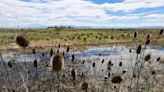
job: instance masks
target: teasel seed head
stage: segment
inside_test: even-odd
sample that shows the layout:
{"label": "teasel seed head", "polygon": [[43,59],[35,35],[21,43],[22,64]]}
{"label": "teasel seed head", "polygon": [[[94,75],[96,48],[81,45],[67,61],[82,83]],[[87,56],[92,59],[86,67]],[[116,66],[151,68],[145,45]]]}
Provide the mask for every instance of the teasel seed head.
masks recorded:
{"label": "teasel seed head", "polygon": [[12,68],[13,66],[12,62],[10,60],[7,64],[9,68]]}
{"label": "teasel seed head", "polygon": [[129,53],[133,52],[131,51],[133,50],[129,49]]}
{"label": "teasel seed head", "polygon": [[70,51],[70,47],[68,45],[66,52],[69,52]]}
{"label": "teasel seed head", "polygon": [[70,61],[74,62],[75,58],[75,56],[76,55],[72,54],[72,60]]}
{"label": "teasel seed head", "polygon": [[76,80],[77,72],[76,68],[72,68],[71,73],[71,77],[72,75],[73,80]]}
{"label": "teasel seed head", "polygon": [[112,78],[111,82],[115,84],[116,83],[121,83],[123,80],[121,76],[118,75],[113,77]]}
{"label": "teasel seed head", "polygon": [[60,71],[64,69],[64,60],[63,56],[59,53],[54,54],[51,58],[51,61],[52,71]]}
{"label": "teasel seed head", "polygon": [[163,33],[163,29],[161,29],[161,32],[160,30],[159,35],[162,35]]}
{"label": "teasel seed head", "polygon": [[145,44],[147,45],[150,44],[150,39],[147,39]]}
{"label": "teasel seed head", "polygon": [[33,63],[33,67],[36,68],[38,67],[38,64],[36,59],[34,59]]}
{"label": "teasel seed head", "polygon": [[35,47],[33,50],[32,48],[32,52],[35,56],[36,52]]}
{"label": "teasel seed head", "polygon": [[93,69],[95,66],[95,61],[92,65]]}
{"label": "teasel seed head", "polygon": [[103,64],[105,60],[103,59],[101,63]]}
{"label": "teasel seed head", "polygon": [[122,61],[120,61],[119,66],[122,67]]}
{"label": "teasel seed head", "polygon": [[137,54],[140,54],[141,52],[142,47],[143,46],[139,45],[136,51]]}
{"label": "teasel seed head", "polygon": [[18,35],[16,38],[16,43],[21,47],[27,47],[29,44],[29,42],[26,36],[24,35]]}
{"label": "teasel seed head", "polygon": [[122,74],[124,74],[128,71],[124,69],[122,72]]}
{"label": "teasel seed head", "polygon": [[146,38],[146,40],[150,39],[151,37],[151,35],[149,33]]}
{"label": "teasel seed head", "polygon": [[51,49],[50,52],[50,58],[52,56],[54,52],[53,53],[53,49]]}
{"label": "teasel seed head", "polygon": [[151,59],[151,55],[149,54],[145,56],[145,61],[149,61]]}
{"label": "teasel seed head", "polygon": [[60,48],[60,44],[59,43],[58,48]]}
{"label": "teasel seed head", "polygon": [[43,58],[45,55],[43,51],[42,56]]}
{"label": "teasel seed head", "polygon": [[135,31],[134,34],[134,38],[137,38],[138,36],[138,32]]}
{"label": "teasel seed head", "polygon": [[83,91],[87,91],[89,86],[88,82],[84,81],[86,82],[84,82],[81,84],[81,88]]}
{"label": "teasel seed head", "polygon": [[157,61],[160,61],[160,57],[159,58],[158,56]]}
{"label": "teasel seed head", "polygon": [[83,65],[85,62],[85,60],[83,60],[82,63]]}
{"label": "teasel seed head", "polygon": [[157,73],[154,71],[152,71],[151,74],[154,75]]}

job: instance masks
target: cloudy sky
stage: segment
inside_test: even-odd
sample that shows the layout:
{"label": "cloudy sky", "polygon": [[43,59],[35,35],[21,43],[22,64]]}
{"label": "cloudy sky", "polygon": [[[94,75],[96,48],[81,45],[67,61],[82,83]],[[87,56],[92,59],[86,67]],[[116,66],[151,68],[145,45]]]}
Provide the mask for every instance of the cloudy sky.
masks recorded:
{"label": "cloudy sky", "polygon": [[85,26],[98,27],[108,27],[112,28],[121,27],[138,27],[149,26],[147,27],[156,26],[164,26],[164,0],[0,0],[0,27],[43,27],[59,25]]}

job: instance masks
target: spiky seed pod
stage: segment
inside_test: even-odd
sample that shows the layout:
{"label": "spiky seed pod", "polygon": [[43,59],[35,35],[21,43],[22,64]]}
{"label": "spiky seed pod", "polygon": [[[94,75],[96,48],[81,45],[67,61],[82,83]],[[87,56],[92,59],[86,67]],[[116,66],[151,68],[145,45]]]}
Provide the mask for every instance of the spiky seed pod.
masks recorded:
{"label": "spiky seed pod", "polygon": [[123,70],[122,72],[124,75],[127,71],[128,70]]}
{"label": "spiky seed pod", "polygon": [[129,52],[130,53],[133,51],[130,49]]}
{"label": "spiky seed pod", "polygon": [[60,44],[59,43],[58,48],[60,48]]}
{"label": "spiky seed pod", "polygon": [[29,42],[26,36],[22,35],[18,35],[16,38],[16,43],[21,47],[27,47],[29,44]]}
{"label": "spiky seed pod", "polygon": [[53,54],[53,49],[51,49],[50,52],[50,58]]}
{"label": "spiky seed pod", "polygon": [[69,52],[70,51],[70,47],[68,45],[66,52]]}
{"label": "spiky seed pod", "polygon": [[92,65],[93,69],[95,66],[95,61]]}
{"label": "spiky seed pod", "polygon": [[85,62],[85,60],[83,60],[82,64],[86,63]]}
{"label": "spiky seed pod", "polygon": [[134,38],[137,38],[138,34],[135,30],[134,34]]}
{"label": "spiky seed pod", "polygon": [[75,79],[76,81],[77,72],[78,71],[74,68],[73,67],[71,71],[71,75],[74,81]]}
{"label": "spiky seed pod", "polygon": [[58,48],[57,53],[59,53],[59,49]]}
{"label": "spiky seed pod", "polygon": [[151,74],[154,75],[157,73],[154,71],[152,71]]}
{"label": "spiky seed pod", "polygon": [[65,52],[63,52],[63,56],[65,56]]}
{"label": "spiky seed pod", "polygon": [[111,75],[109,71],[108,76],[109,78]]}
{"label": "spiky seed pod", "polygon": [[72,54],[72,60],[70,61],[74,62],[75,58],[75,56],[76,55]]}
{"label": "spiky seed pod", "polygon": [[33,50],[32,48],[32,53],[35,54],[36,54],[36,52],[35,47]]}
{"label": "spiky seed pod", "polygon": [[101,53],[99,53],[99,56],[101,56]]}
{"label": "spiky seed pod", "polygon": [[136,78],[136,74],[133,74],[133,78]]}
{"label": "spiky seed pod", "polygon": [[46,60],[45,65],[47,67],[49,67],[48,62]]}
{"label": "spiky seed pod", "polygon": [[160,57],[159,58],[158,56],[157,61],[160,61]]}
{"label": "spiky seed pod", "polygon": [[119,66],[122,67],[122,62],[121,63],[120,61]]}
{"label": "spiky seed pod", "polygon": [[151,37],[151,35],[149,33],[146,38],[146,40],[150,39]]}
{"label": "spiky seed pod", "polygon": [[105,60],[103,59],[101,63],[103,64]]}
{"label": "spiky seed pod", "polygon": [[88,82],[83,82],[81,86],[81,90],[87,91],[85,90],[87,90],[89,85]]}
{"label": "spiky seed pod", "polygon": [[160,30],[159,35],[162,35],[163,33],[163,29],[161,29],[161,32]]}
{"label": "spiky seed pod", "polygon": [[62,55],[59,54],[61,53],[58,53],[54,54],[51,58],[51,62],[52,70],[55,71],[60,71],[64,69],[64,59]]}
{"label": "spiky seed pod", "polygon": [[105,75],[104,80],[107,81],[108,77],[106,76]]}
{"label": "spiky seed pod", "polygon": [[142,47],[143,46],[139,45],[136,51],[137,54],[140,54],[141,53],[141,49]]}
{"label": "spiky seed pod", "polygon": [[150,43],[150,39],[147,39],[145,44],[148,45]]}
{"label": "spiky seed pod", "polygon": [[38,67],[38,64],[36,59],[34,59],[33,63],[33,67],[36,68]]}
{"label": "spiky seed pod", "polygon": [[9,68],[12,68],[13,67],[12,62],[9,61],[7,64]]}
{"label": "spiky seed pod", "polygon": [[108,63],[108,66],[111,66],[112,64],[111,59]]}
{"label": "spiky seed pod", "polygon": [[145,56],[145,61],[149,61],[151,57],[151,55],[149,54]]}
{"label": "spiky seed pod", "polygon": [[122,77],[118,75],[119,76],[116,76],[112,77],[112,78],[111,82],[115,84],[116,83],[121,83],[123,81]]}
{"label": "spiky seed pod", "polygon": [[43,51],[42,55],[44,58],[45,55]]}

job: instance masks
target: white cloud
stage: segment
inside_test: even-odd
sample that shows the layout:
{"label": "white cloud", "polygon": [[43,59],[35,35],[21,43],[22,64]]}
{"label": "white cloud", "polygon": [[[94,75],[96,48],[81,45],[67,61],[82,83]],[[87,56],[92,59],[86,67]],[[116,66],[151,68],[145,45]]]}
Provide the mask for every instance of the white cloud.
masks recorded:
{"label": "white cloud", "polygon": [[[128,12],[133,11],[137,9],[144,8],[150,8],[164,6],[164,1],[162,0],[126,0],[120,3],[107,3],[99,5],[92,2],[88,0],[31,0],[34,2],[26,2],[18,0],[1,0],[0,3],[0,27],[11,27],[22,26],[26,27],[34,25],[52,26],[57,25],[64,25],[93,26],[110,26],[110,23],[114,20],[120,21],[129,20],[138,20],[140,19],[142,14],[138,15],[131,15],[129,14],[117,16],[109,13],[106,11],[121,11]],[[157,18],[155,19],[163,18],[163,15],[148,15],[144,17],[147,18]]]}

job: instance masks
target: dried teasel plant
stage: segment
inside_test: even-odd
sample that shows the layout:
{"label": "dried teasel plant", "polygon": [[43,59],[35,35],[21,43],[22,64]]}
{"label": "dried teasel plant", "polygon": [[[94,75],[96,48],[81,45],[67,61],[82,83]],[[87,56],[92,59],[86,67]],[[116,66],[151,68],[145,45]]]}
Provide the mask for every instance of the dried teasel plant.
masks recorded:
{"label": "dried teasel plant", "polygon": [[112,77],[111,82],[115,84],[117,83],[121,83],[123,80],[121,76],[117,75],[117,76]]}
{"label": "dried teasel plant", "polygon": [[82,83],[81,86],[81,90],[86,91],[87,91],[89,86],[88,81],[87,83],[86,81]]}
{"label": "dried teasel plant", "polygon": [[134,34],[134,38],[137,38],[138,36],[138,32],[135,31]]}
{"label": "dried teasel plant", "polygon": [[145,61],[149,61],[151,59],[151,55],[149,54],[145,56]]}
{"label": "dried teasel plant", "polygon": [[77,71],[76,68],[73,67],[71,71],[71,75],[73,80],[76,80],[77,75]]}
{"label": "dried teasel plant", "polygon": [[137,48],[136,53],[139,54],[141,53],[142,46],[140,44]]}
{"label": "dried teasel plant", "polygon": [[37,69],[38,65],[37,59],[34,59],[33,63],[33,67]]}
{"label": "dried teasel plant", "polygon": [[16,42],[20,47],[24,47],[24,48],[28,46],[29,46],[29,42],[26,36],[24,35],[18,35],[16,38]]}
{"label": "dried teasel plant", "polygon": [[52,71],[58,71],[56,72],[63,70],[64,68],[64,60],[63,56],[59,53],[55,53],[51,58],[51,59],[50,63],[51,61]]}
{"label": "dried teasel plant", "polygon": [[50,58],[52,56],[54,52],[53,53],[53,49],[51,49],[50,52]]}

